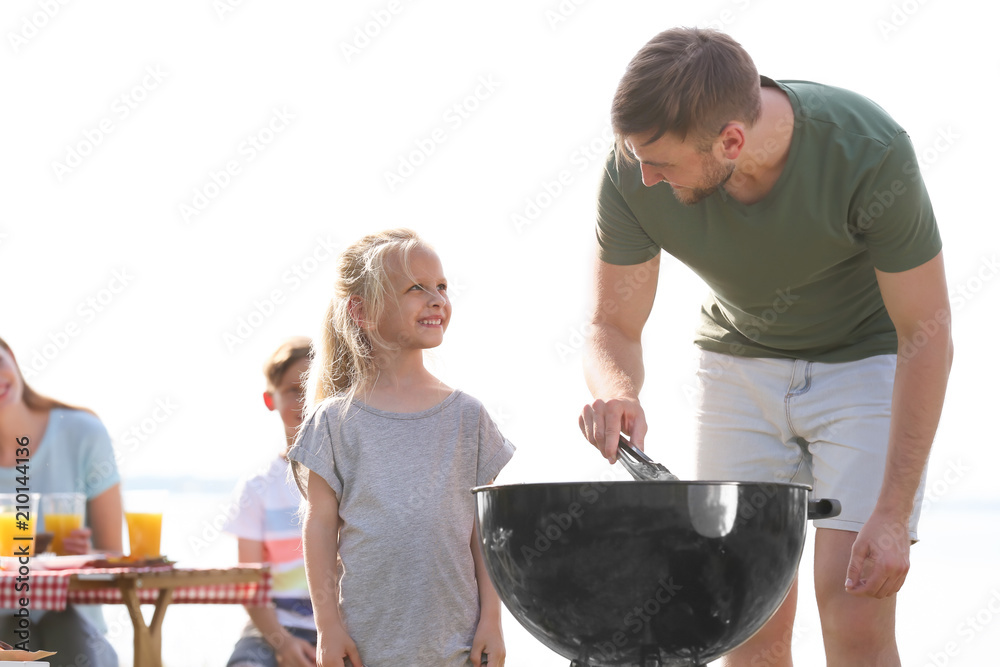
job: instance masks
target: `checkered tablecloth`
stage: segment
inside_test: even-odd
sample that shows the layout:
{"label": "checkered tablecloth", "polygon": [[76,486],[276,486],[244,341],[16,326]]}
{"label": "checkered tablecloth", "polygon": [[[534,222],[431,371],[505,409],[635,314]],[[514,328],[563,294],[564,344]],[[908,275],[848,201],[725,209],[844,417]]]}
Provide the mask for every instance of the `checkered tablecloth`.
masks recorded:
{"label": "checkered tablecloth", "polygon": [[[175,582],[193,574],[210,574],[224,571],[208,569],[175,569],[168,566],[158,567],[135,568],[68,569],[56,571],[31,571],[27,583],[29,587],[27,591],[17,591],[19,583],[17,572],[0,571],[0,609],[16,609],[22,606],[19,598],[26,597],[29,601],[27,606],[31,609],[61,610],[66,608],[67,603],[122,604],[122,596],[114,577],[119,575],[157,572],[170,573]],[[241,604],[260,606],[268,603],[270,592],[270,572],[264,567],[260,582],[201,585],[186,587],[182,585],[173,588],[172,603],[205,604]],[[70,590],[70,584],[74,576],[86,577],[95,574],[108,578],[107,587],[93,590]],[[140,603],[155,603],[160,590],[155,581],[150,581],[146,586],[137,588]]]}

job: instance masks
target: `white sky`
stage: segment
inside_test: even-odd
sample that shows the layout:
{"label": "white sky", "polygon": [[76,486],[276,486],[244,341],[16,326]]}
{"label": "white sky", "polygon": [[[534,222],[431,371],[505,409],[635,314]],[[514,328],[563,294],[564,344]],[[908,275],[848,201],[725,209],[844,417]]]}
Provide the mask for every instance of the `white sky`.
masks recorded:
{"label": "white sky", "polygon": [[[433,364],[445,381],[483,399],[519,450],[501,482],[594,478],[608,469],[577,433],[577,413],[588,398],[577,349],[585,329],[596,181],[607,144],[609,100],[629,58],[656,32],[676,24],[724,27],[749,50],[762,73],[779,79],[809,79],[851,88],[876,100],[907,128],[920,155],[943,235],[955,316],[956,363],[929,477],[949,500],[999,500],[992,472],[1000,462],[994,424],[998,284],[996,212],[987,207],[995,158],[984,133],[996,109],[996,4],[966,1],[802,3],[789,0],[613,3],[606,0],[485,3],[434,0],[352,3],[180,2],[164,3],[7,1],[0,13],[0,89],[5,93],[0,130],[0,329],[40,391],[96,409],[115,438],[125,476],[168,475],[232,479],[282,446],[280,424],[262,405],[262,361],[286,335],[317,331],[333,278],[331,246],[340,247],[367,232],[396,225],[412,226],[437,247],[452,284],[455,318]],[[689,382],[692,330],[706,289],[685,267],[667,260],[646,338],[648,451],[683,476],[691,474],[690,415],[684,389]],[[529,224],[515,225],[513,214],[526,215],[530,199],[541,207]],[[399,168],[411,155],[420,163],[411,173]]]}

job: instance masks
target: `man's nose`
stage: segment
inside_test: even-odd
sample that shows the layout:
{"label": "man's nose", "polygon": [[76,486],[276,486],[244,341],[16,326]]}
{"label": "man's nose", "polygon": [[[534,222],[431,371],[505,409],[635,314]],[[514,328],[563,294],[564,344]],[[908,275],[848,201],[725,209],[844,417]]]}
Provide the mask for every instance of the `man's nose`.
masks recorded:
{"label": "man's nose", "polygon": [[652,186],[664,180],[662,176],[655,168],[645,165],[641,165],[641,175],[643,184],[648,187]]}

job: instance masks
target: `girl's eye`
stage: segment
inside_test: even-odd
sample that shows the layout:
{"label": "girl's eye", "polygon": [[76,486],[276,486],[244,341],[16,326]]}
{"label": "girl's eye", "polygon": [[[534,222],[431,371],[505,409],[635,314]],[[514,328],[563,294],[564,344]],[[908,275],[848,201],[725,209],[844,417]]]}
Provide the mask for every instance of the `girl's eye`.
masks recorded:
{"label": "girl's eye", "polygon": [[419,285],[414,285],[409,288],[409,291],[419,290],[423,290],[423,287]]}
{"label": "girl's eye", "polygon": [[447,291],[447,285],[445,284],[439,284],[437,288],[441,291]]}

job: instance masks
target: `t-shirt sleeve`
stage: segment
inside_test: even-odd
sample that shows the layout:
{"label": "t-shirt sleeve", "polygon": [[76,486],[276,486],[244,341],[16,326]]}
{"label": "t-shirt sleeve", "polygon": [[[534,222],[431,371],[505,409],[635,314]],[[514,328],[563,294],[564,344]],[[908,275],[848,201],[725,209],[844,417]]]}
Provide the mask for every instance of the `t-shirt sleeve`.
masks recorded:
{"label": "t-shirt sleeve", "polygon": [[483,485],[491,482],[511,459],[515,450],[514,445],[504,437],[484,407],[480,407],[479,434],[479,453],[476,482],[477,485]]}
{"label": "t-shirt sleeve", "polygon": [[307,488],[309,471],[315,472],[323,478],[340,499],[344,487],[335,470],[334,451],[330,422],[330,412],[338,407],[323,406],[315,411],[302,426],[297,440],[286,456],[291,464],[295,481],[303,497],[307,497]]}
{"label": "t-shirt sleeve", "polygon": [[78,478],[83,480],[83,492],[88,500],[95,498],[113,486],[120,483],[120,476],[117,467],[115,453],[108,431],[98,418],[94,417],[80,422],[79,427],[80,445],[83,451],[82,469]]}
{"label": "t-shirt sleeve", "polygon": [[598,245],[598,258],[607,263],[617,265],[631,265],[640,264],[652,259],[660,253],[660,248],[642,228],[619,188],[620,181],[615,163],[615,154],[613,150],[607,161],[598,191],[596,232]]}
{"label": "t-shirt sleeve", "polygon": [[861,187],[859,201],[851,208],[854,213],[853,225],[856,232],[866,243],[875,268],[887,272],[899,272],[915,268],[935,257],[941,251],[942,243],[928,193],[921,176],[912,143],[905,132],[900,132],[889,144],[880,163]]}
{"label": "t-shirt sleeve", "polygon": [[263,479],[259,476],[243,480],[235,492],[236,512],[222,529],[240,538],[260,541],[264,541],[265,516],[264,499],[257,487],[263,483]]}

